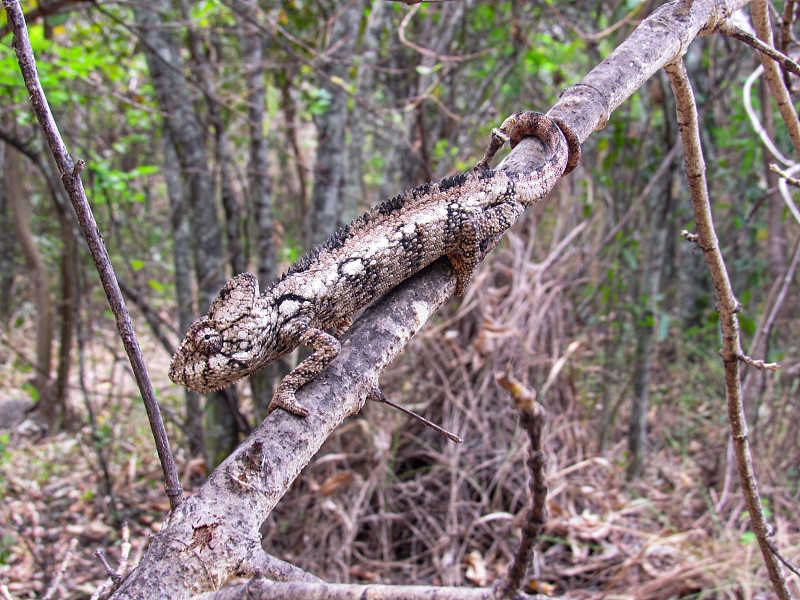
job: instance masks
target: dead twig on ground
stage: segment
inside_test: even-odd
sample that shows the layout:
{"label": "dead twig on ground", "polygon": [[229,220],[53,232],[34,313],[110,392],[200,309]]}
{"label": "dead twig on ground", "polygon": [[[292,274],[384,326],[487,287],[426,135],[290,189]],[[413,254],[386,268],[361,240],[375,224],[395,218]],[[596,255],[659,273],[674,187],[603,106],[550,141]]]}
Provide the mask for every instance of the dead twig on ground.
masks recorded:
{"label": "dead twig on ground", "polygon": [[513,598],[518,592],[533,556],[533,547],[543,529],[547,519],[546,498],[548,492],[545,478],[546,456],[544,449],[543,433],[547,418],[547,414],[543,406],[536,401],[536,391],[523,385],[511,377],[508,366],[505,374],[496,374],[497,382],[510,393],[513,404],[519,415],[520,425],[528,434],[530,442],[529,456],[526,463],[530,472],[530,482],[531,500],[522,531],[519,545],[505,574],[496,587],[496,592],[499,598]]}

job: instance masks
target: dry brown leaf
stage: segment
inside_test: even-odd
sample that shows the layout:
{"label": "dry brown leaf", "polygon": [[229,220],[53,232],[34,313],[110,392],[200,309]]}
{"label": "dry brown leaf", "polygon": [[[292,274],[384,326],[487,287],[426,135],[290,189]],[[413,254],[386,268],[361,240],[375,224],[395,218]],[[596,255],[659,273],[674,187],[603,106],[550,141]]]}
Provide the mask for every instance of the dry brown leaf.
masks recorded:
{"label": "dry brown leaf", "polygon": [[324,495],[330,495],[340,488],[352,482],[355,478],[354,474],[350,471],[337,473],[327,478],[319,487],[318,492]]}
{"label": "dry brown leaf", "polygon": [[480,552],[474,550],[467,554],[464,560],[466,567],[465,577],[474,584],[480,587],[485,587],[488,583],[488,572],[485,561]]}

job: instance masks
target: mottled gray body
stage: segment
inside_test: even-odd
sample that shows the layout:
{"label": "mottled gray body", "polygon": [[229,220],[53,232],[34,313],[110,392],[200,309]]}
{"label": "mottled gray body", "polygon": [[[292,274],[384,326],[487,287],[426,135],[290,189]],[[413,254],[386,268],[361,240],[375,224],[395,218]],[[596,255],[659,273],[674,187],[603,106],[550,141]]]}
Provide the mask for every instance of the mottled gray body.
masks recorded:
{"label": "mottled gray body", "polygon": [[295,401],[295,391],[319,372],[339,351],[339,342],[323,330],[348,327],[353,313],[443,255],[448,257],[458,276],[457,293],[462,292],[476,266],[526,207],[543,198],[565,171],[570,153],[560,129],[549,119],[533,113],[519,113],[509,118],[494,135],[502,138],[510,137],[513,144],[526,135],[534,135],[546,143],[551,155],[540,169],[522,174],[482,170],[456,176],[416,188],[379,205],[333,235],[260,295],[255,277],[245,273],[233,278],[220,292],[206,315],[194,322],[170,366],[170,379],[199,392],[219,388],[251,373],[303,343],[316,351],[280,382],[270,408],[279,406],[299,415],[308,415],[307,410]]}

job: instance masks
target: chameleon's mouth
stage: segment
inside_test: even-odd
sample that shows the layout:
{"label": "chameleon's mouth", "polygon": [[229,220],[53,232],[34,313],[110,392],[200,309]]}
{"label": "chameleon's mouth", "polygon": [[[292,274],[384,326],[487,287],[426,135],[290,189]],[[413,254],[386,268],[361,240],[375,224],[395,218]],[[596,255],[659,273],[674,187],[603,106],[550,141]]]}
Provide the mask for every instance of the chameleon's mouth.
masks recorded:
{"label": "chameleon's mouth", "polygon": [[168,372],[169,378],[175,383],[196,392],[203,393],[218,390],[234,383],[256,370],[251,356],[246,353],[230,355],[220,353],[208,356],[194,351],[195,347],[191,341],[185,341],[172,358]]}
{"label": "chameleon's mouth", "polygon": [[204,393],[218,390],[231,384],[241,377],[240,375],[230,379],[226,378],[221,378],[206,364],[193,363],[183,364],[174,359],[168,372],[170,380],[191,390],[200,393]]}

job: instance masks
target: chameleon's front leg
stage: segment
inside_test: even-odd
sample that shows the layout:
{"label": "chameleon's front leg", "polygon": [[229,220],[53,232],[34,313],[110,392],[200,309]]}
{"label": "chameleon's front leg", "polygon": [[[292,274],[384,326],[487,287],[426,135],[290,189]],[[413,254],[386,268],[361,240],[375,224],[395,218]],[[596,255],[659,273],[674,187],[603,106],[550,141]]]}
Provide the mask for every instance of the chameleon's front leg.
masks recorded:
{"label": "chameleon's front leg", "polygon": [[311,347],[314,351],[312,355],[301,362],[298,366],[282,379],[275,392],[268,408],[270,413],[276,408],[280,407],[298,416],[306,417],[311,413],[296,400],[296,391],[303,385],[320,373],[333,359],[339,353],[341,346],[338,340],[333,336],[319,329],[312,327],[305,327],[301,332],[297,340],[302,344]]}

